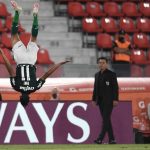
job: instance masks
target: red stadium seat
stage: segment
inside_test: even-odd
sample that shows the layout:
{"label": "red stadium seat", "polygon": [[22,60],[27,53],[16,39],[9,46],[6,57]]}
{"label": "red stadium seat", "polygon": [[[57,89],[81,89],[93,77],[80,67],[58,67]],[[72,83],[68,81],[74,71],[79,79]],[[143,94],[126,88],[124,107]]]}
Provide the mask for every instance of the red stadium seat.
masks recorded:
{"label": "red stadium seat", "polygon": [[137,30],[139,29],[136,29],[134,22],[131,18],[125,17],[127,18],[120,18],[120,28],[126,32],[130,33],[135,32],[139,31]]}
{"label": "red stadium seat", "polygon": [[112,48],[112,40],[110,35],[106,33],[99,33],[96,38],[96,44],[98,48],[105,48],[103,49],[107,48],[106,49]]}
{"label": "red stadium seat", "polygon": [[[10,63],[14,63],[13,57],[12,56],[10,50],[9,50],[6,48],[2,48],[3,51],[5,55],[8,59],[10,62]],[[4,61],[1,55],[0,58],[0,63],[3,64],[4,64]]]}
{"label": "red stadium seat", "polygon": [[138,18],[137,21],[137,27],[139,31],[144,32],[150,32],[150,19],[146,18]]}
{"label": "red stadium seat", "polygon": [[139,9],[143,16],[148,17],[150,17],[150,2],[141,2],[139,8]]}
{"label": "red stadium seat", "polygon": [[48,51],[49,50],[44,49],[40,49],[38,52],[37,57],[37,64],[54,64],[54,63],[50,58]]}
{"label": "red stadium seat", "polygon": [[11,38],[11,34],[9,34],[5,32],[1,35],[1,42],[4,48],[5,47],[11,49],[12,47]]}
{"label": "red stadium seat", "polygon": [[[76,24],[75,26],[74,19],[78,19],[76,20],[80,21],[82,17],[86,17],[87,16],[87,12],[86,14],[85,10],[80,2],[69,2],[68,5],[67,9],[69,18],[68,21],[68,30],[71,31],[76,29],[80,29],[81,31],[81,23],[78,23],[78,25]],[[70,23],[70,19],[71,17],[71,21]]]}
{"label": "red stadium seat", "polygon": [[10,30],[11,32],[12,21],[12,17],[10,16],[8,16],[5,21],[5,25],[9,32]]}
{"label": "red stadium seat", "polygon": [[147,51],[147,56],[149,62],[150,60],[150,49]]}
{"label": "red stadium seat", "polygon": [[131,55],[131,59],[132,63],[139,64],[147,64],[147,61],[145,53],[143,50],[132,50]]}
{"label": "red stadium seat", "polygon": [[100,26],[95,18],[83,18],[82,21],[82,28],[83,32],[82,37],[83,47],[87,47],[87,43],[88,44],[92,43],[90,44],[95,44],[95,40],[93,41],[94,40],[89,40],[89,38],[87,37],[92,36],[96,37],[95,36],[98,32],[102,32],[102,28],[101,30]]}
{"label": "red stadium seat", "polygon": [[87,14],[83,8],[81,3],[77,2],[69,2],[68,5],[67,12],[68,10],[68,15],[71,17],[86,17],[87,15]]}
{"label": "red stadium seat", "polygon": [[36,76],[39,77],[40,77],[45,73],[44,66],[39,64],[36,64]]}
{"label": "red stadium seat", "polygon": [[144,73],[145,77],[150,77],[150,65],[146,65],[146,67],[144,69]]}
{"label": "red stadium seat", "polygon": [[122,5],[122,11],[126,16],[131,17],[137,17],[142,15],[138,12],[137,5],[138,4],[131,2],[124,2]]}
{"label": "red stadium seat", "polygon": [[115,2],[105,2],[104,5],[104,11],[108,16],[115,17],[120,17],[124,15],[120,12],[119,7],[119,5]]}
{"label": "red stadium seat", "polygon": [[19,35],[20,39],[24,44],[26,47],[31,37],[31,33],[25,32],[23,33],[22,33]]}
{"label": "red stadium seat", "polygon": [[84,32],[93,33],[102,32],[102,28],[101,30],[100,26],[95,18],[83,18],[82,21],[82,28]]}
{"label": "red stadium seat", "polygon": [[0,70],[1,74],[0,72],[0,78],[9,78],[10,77],[8,72],[4,64],[0,64]]}
{"label": "red stadium seat", "polygon": [[4,17],[5,19],[8,15],[12,15],[8,12],[6,5],[2,2],[0,2],[0,17]]}
{"label": "red stadium seat", "polygon": [[143,68],[137,65],[133,65],[135,64],[131,65],[131,75],[129,76],[134,77],[143,77]]}
{"label": "red stadium seat", "polygon": [[133,43],[137,46],[135,47],[144,48],[149,48],[150,47],[150,43],[147,35],[143,33],[134,33],[133,38]]}
{"label": "red stadium seat", "polygon": [[[10,30],[11,32],[12,23],[13,19],[12,16],[8,16],[5,21],[5,26],[9,32]],[[19,27],[18,31],[20,32],[24,32],[25,30],[21,25],[19,22]]]}
{"label": "red stadium seat", "polygon": [[101,21],[101,26],[104,31],[110,33],[115,33],[119,31],[119,27],[118,27],[116,22],[115,19],[114,19],[110,17],[106,18],[102,18]]}
{"label": "red stadium seat", "polygon": [[99,3],[95,2],[87,2],[86,5],[86,12],[87,12],[89,16],[94,17],[100,17],[105,16],[107,15],[103,12],[102,7]]}
{"label": "red stadium seat", "polygon": [[4,32],[8,30],[4,27],[4,26],[2,22],[2,19],[0,19],[0,32]]}

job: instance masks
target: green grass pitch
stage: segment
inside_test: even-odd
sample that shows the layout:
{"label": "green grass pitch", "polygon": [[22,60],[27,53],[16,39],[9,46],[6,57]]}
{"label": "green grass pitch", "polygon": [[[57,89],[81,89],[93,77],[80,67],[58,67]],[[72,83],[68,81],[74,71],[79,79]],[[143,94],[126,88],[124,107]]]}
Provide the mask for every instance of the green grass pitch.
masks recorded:
{"label": "green grass pitch", "polygon": [[105,144],[101,145],[89,144],[40,144],[42,145],[36,144],[32,144],[30,145],[0,145],[0,150],[150,150],[150,144],[121,144],[111,145]]}

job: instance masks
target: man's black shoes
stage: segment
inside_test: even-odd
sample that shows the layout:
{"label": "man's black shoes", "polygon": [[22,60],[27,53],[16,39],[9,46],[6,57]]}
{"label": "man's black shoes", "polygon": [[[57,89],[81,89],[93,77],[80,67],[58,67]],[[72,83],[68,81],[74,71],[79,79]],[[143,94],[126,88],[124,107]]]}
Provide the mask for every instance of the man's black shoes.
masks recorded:
{"label": "man's black shoes", "polygon": [[109,144],[117,144],[115,140],[111,140],[110,142],[109,140]]}
{"label": "man's black shoes", "polygon": [[93,141],[95,142],[94,143],[98,144],[102,144],[102,141],[98,139],[97,139]]}
{"label": "man's black shoes", "polygon": [[[102,144],[102,140],[98,139],[97,139],[93,141],[95,142],[93,143],[98,144]],[[115,140],[111,140],[111,142],[110,140],[108,144],[117,144]]]}

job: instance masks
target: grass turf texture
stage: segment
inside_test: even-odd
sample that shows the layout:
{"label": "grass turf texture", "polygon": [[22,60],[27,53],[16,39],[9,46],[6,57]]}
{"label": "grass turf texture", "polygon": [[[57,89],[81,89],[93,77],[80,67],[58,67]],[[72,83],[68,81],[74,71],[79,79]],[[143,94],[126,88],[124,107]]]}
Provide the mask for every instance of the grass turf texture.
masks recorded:
{"label": "grass turf texture", "polygon": [[111,145],[105,144],[101,145],[89,144],[67,144],[69,145],[65,144],[48,144],[42,145],[36,144],[33,144],[29,145],[0,145],[0,150],[150,150],[150,144],[121,144]]}

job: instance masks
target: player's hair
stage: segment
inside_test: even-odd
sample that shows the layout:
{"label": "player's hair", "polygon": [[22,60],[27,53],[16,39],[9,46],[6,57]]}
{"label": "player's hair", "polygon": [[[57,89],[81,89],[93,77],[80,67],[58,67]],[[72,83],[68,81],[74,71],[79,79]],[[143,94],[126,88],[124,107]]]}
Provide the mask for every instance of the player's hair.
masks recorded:
{"label": "player's hair", "polygon": [[52,96],[55,100],[57,97],[57,93],[53,93]]}
{"label": "player's hair", "polygon": [[29,98],[30,98],[28,94],[24,93],[22,93],[22,95],[20,97],[20,101],[23,107],[26,107],[27,106],[29,102]]}

